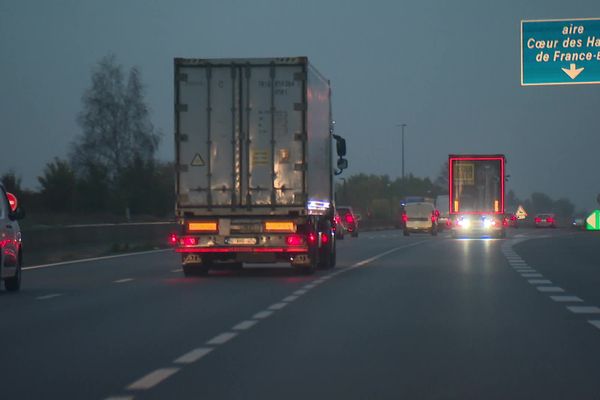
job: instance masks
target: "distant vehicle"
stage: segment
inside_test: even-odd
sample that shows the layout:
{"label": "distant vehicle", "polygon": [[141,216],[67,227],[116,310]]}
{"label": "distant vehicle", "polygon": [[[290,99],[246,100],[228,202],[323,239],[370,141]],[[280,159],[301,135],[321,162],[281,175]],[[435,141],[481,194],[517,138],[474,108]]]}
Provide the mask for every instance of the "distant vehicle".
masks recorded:
{"label": "distant vehicle", "polygon": [[572,222],[572,227],[576,229],[585,229],[586,227],[586,225],[585,218],[577,217],[579,218],[574,218]]}
{"label": "distant vehicle", "polygon": [[19,291],[21,286],[22,268],[22,247],[20,226],[18,220],[23,218],[24,214],[21,208],[18,204],[16,197],[5,190],[4,186],[0,182],[0,236],[3,240],[0,240],[0,277],[4,280],[4,284],[7,291]]}
{"label": "distant vehicle", "polygon": [[537,214],[534,218],[535,227],[538,228],[542,228],[547,227],[552,228],[556,228],[556,221],[555,214],[551,213],[544,213],[540,214]]}
{"label": "distant vehicle", "polygon": [[505,237],[504,211],[505,175],[505,155],[449,155],[449,205],[452,222],[452,236],[483,237]]}
{"label": "distant vehicle", "polygon": [[440,195],[436,197],[435,204],[436,209],[438,212],[438,225],[440,230],[447,229],[451,228],[451,222],[449,210],[449,195]]}
{"label": "distant vehicle", "polygon": [[438,218],[433,204],[429,202],[418,202],[414,203],[409,203],[405,205],[403,215],[403,232],[404,236],[408,236],[413,232],[427,232],[434,236],[438,234]]}
{"label": "distant vehicle", "polygon": [[340,206],[336,208],[339,215],[341,224],[340,224],[343,229],[344,233],[349,233],[353,237],[358,237],[359,231],[359,220],[358,215],[354,213],[352,207],[348,206]]}
{"label": "distant vehicle", "polygon": [[518,220],[517,216],[513,213],[506,213],[504,216],[504,225],[507,227],[518,228]]}
{"label": "distant vehicle", "polygon": [[[204,275],[219,264],[267,263],[286,262],[303,273],[310,274],[317,268],[333,268],[336,262],[335,217],[333,177],[347,167],[345,140],[333,132],[330,82],[309,63],[306,57],[286,58],[206,59],[175,58],[174,71],[176,195],[175,213],[178,220],[179,232],[171,234],[170,241],[181,256],[182,269],[185,276]],[[339,158],[334,158],[334,148]]]}

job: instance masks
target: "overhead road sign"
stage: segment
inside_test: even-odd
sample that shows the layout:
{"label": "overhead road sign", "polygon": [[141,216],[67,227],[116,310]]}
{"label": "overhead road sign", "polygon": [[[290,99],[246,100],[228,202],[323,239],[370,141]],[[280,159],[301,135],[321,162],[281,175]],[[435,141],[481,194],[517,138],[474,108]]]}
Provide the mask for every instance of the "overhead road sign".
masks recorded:
{"label": "overhead road sign", "polygon": [[595,210],[590,214],[586,220],[586,229],[589,230],[600,230],[600,210]]}
{"label": "overhead road sign", "polygon": [[587,19],[531,20],[521,20],[521,86],[539,85],[600,84],[600,18],[590,18]]}

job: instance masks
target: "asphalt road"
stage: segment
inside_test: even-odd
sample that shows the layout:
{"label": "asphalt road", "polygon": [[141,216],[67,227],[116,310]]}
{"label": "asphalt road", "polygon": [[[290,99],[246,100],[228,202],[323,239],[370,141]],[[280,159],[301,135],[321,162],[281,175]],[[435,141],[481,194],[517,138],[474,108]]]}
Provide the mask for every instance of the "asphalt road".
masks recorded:
{"label": "asphalt road", "polygon": [[279,267],[254,267],[239,271],[216,271],[208,277],[184,279],[175,253],[162,251],[24,270],[24,288],[19,294],[0,293],[0,392],[5,399],[471,399],[600,399],[600,236],[583,231],[511,229],[507,240],[452,240],[447,235],[403,237],[399,231],[363,232],[359,238],[348,238],[338,243],[338,267],[309,277],[296,275],[291,269]]}

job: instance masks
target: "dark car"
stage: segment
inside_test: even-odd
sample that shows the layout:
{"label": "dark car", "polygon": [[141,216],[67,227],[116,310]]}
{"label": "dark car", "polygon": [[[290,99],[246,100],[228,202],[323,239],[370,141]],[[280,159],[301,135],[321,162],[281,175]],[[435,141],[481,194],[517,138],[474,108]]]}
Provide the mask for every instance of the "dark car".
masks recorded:
{"label": "dark car", "polygon": [[337,213],[339,217],[339,221],[338,230],[344,232],[340,232],[342,238],[344,233],[349,233],[353,237],[358,237],[359,227],[358,223],[359,219],[355,213],[353,212],[352,207],[346,206],[337,207]]}
{"label": "dark car", "polygon": [[552,228],[556,228],[556,221],[555,214],[551,213],[544,213],[542,214],[537,214],[534,219],[535,227],[538,228],[547,227]]}
{"label": "dark car", "polygon": [[21,230],[17,220],[23,217],[23,214],[15,196],[7,192],[2,184],[0,184],[0,236],[3,238],[0,242],[0,277],[4,280],[4,284],[7,291],[19,291],[21,284],[22,262]]}

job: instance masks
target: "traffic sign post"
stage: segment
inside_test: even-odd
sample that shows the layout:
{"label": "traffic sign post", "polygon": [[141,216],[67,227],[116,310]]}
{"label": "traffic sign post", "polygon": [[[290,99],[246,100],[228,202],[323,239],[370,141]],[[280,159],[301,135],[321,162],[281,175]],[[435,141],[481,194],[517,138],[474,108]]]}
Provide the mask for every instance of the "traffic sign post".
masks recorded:
{"label": "traffic sign post", "polygon": [[594,231],[600,230],[600,210],[595,210],[590,214],[586,220],[586,229],[589,230],[596,230]]}
{"label": "traffic sign post", "polygon": [[600,83],[600,18],[592,19],[546,20],[527,20],[521,21],[521,86],[542,85],[595,84]]}

